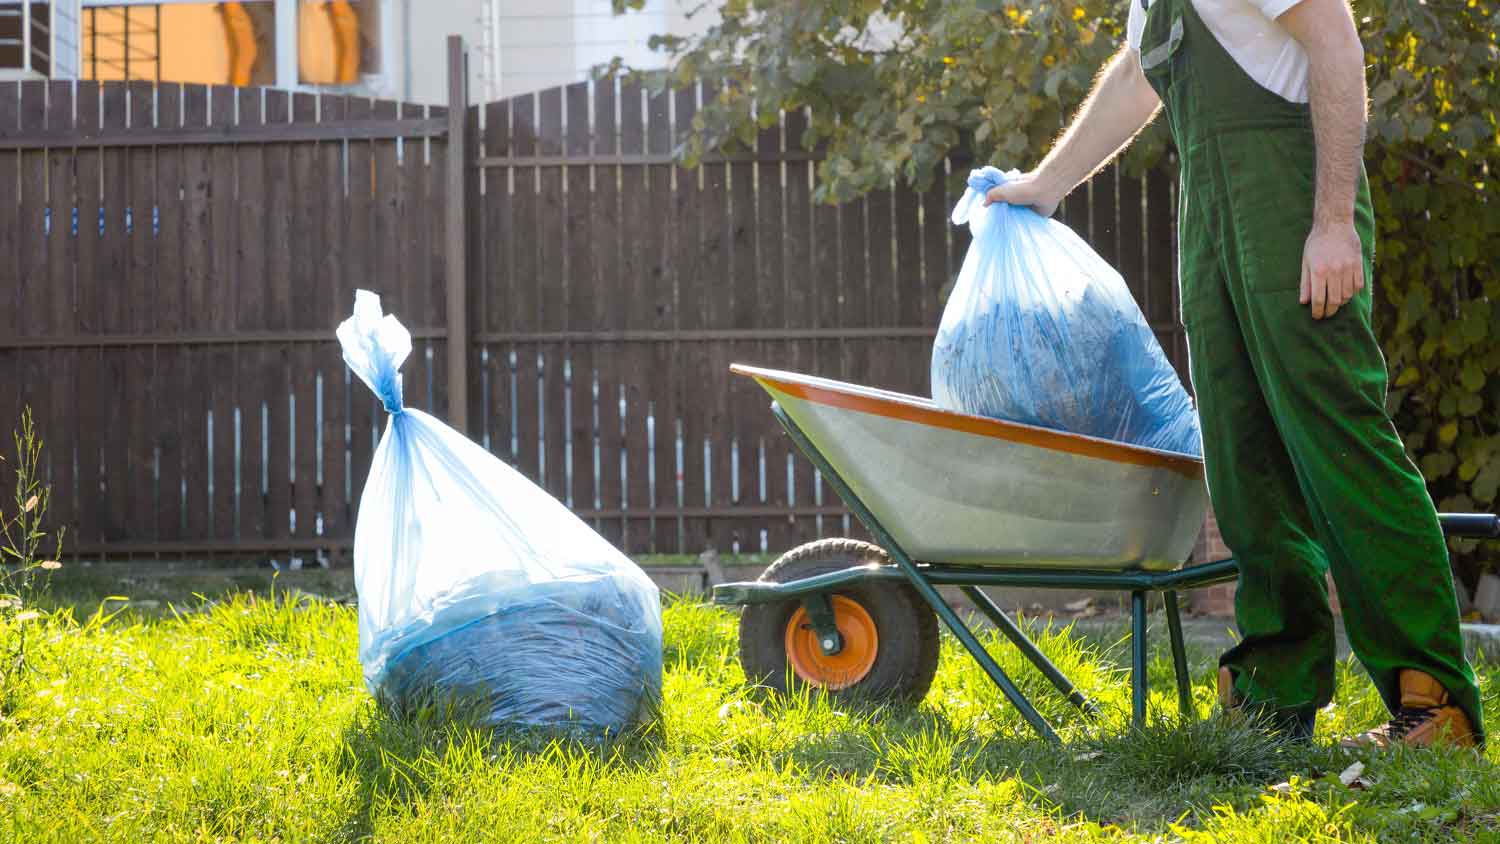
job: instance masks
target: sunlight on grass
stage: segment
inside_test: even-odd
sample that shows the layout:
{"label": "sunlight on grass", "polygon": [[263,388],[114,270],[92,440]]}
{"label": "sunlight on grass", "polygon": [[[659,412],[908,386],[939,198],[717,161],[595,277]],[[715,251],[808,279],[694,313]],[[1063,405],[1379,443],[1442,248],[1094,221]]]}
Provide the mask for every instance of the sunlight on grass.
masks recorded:
{"label": "sunlight on grass", "polygon": [[[1367,791],[1346,791],[1336,777],[1349,760],[1326,740],[1381,718],[1374,692],[1356,670],[1341,666],[1341,690],[1313,748],[1292,746],[1213,718],[1179,725],[1166,655],[1153,653],[1153,722],[1140,732],[1128,731],[1128,684],[1111,649],[1075,636],[1065,627],[1024,622],[1042,649],[1105,710],[1096,723],[1084,719],[1009,647],[991,635],[990,649],[1064,736],[1062,748],[1042,744],[953,641],[945,641],[939,672],[927,700],[919,707],[842,705],[815,693],[778,698],[746,685],[737,660],[736,616],[682,599],[667,605],[665,695],[659,718],[627,734],[592,740],[533,732],[498,734],[472,727],[461,706],[431,706],[399,718],[381,710],[365,692],[356,655],[356,614],[349,607],[279,591],[269,596],[245,593],[164,614],[83,615],[62,611],[35,619],[36,671],[15,681],[0,712],[0,839],[11,841],[769,841],[1331,841],[1484,840],[1500,822],[1500,789],[1493,764],[1461,751],[1367,757]],[[1201,716],[1210,713],[1209,665],[1201,664],[1195,694]],[[1286,794],[1267,788],[1296,776]]]}

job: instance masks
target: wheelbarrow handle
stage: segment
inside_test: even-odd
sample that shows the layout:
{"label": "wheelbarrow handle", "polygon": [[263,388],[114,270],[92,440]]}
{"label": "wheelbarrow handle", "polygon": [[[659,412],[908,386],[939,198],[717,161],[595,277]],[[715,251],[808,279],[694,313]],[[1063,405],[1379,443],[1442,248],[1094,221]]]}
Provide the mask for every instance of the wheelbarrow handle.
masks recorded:
{"label": "wheelbarrow handle", "polygon": [[1444,533],[1449,536],[1455,536],[1485,538],[1500,538],[1500,515],[1484,513],[1439,513],[1439,519]]}

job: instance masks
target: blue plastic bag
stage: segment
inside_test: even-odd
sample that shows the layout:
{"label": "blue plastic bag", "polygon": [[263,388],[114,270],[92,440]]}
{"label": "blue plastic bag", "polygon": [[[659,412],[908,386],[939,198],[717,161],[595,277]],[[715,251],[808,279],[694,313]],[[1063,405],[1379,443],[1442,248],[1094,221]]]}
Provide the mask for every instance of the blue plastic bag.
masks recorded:
{"label": "blue plastic bag", "polygon": [[1192,455],[1201,455],[1201,438],[1196,410],[1120,275],[1067,226],[1026,208],[1000,203],[983,206],[985,192],[1017,174],[988,167],[971,172],[965,194],[953,210],[952,222],[969,225],[974,236],[944,313],[933,350],[931,373],[934,401],[948,409]]}
{"label": "blue plastic bag", "polygon": [[410,333],[392,316],[382,316],[378,296],[359,290],[353,315],[337,329],[346,364],[378,395],[391,416],[377,448],[359,506],[354,552],[359,608],[360,657],[369,690],[397,704],[435,697],[479,698],[488,724],[569,726],[595,730],[619,730],[651,714],[660,698],[662,666],[662,629],[658,590],[646,574],[552,497],[473,442],[426,413],[403,407],[400,366],[411,350]]}

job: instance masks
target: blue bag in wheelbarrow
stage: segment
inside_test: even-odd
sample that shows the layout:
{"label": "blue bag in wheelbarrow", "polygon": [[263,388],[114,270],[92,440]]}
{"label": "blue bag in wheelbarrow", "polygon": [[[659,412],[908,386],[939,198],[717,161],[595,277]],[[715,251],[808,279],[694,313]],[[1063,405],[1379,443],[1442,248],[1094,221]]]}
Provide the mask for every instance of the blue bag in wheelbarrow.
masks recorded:
{"label": "blue bag in wheelbarrow", "polygon": [[566,726],[590,732],[618,730],[649,716],[659,702],[662,670],[662,626],[658,590],[645,573],[549,494],[478,445],[425,412],[404,406],[399,368],[411,349],[411,334],[391,315],[382,315],[378,296],[359,290],[353,315],[337,329],[346,364],[380,399],[389,415],[359,505],[354,548],[361,663],[370,692],[399,707],[430,700],[462,698],[482,703],[483,722],[499,726]]}
{"label": "blue bag in wheelbarrow", "polygon": [[984,207],[985,192],[1017,174],[987,167],[970,172],[967,190],[951,214],[954,225],[969,225],[973,238],[944,312],[932,354],[931,376],[934,401],[948,409],[1186,454],[1201,455],[1201,439],[1197,414],[1177,374],[1170,365],[1122,277],[1067,226],[1026,208],[997,203]]}

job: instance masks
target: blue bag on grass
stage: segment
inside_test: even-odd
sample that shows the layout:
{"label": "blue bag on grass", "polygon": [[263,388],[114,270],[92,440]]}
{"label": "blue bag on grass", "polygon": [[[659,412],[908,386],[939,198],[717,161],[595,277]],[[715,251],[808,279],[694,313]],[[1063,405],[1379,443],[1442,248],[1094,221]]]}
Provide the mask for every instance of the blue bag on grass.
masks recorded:
{"label": "blue bag on grass", "polygon": [[658,590],[646,574],[550,495],[479,446],[430,415],[403,406],[400,366],[411,350],[410,333],[392,316],[382,316],[378,295],[359,290],[353,315],[337,329],[346,363],[379,397],[391,416],[377,447],[359,506],[353,563],[359,600],[360,659],[370,691],[397,704],[451,696],[482,701],[485,723],[498,725],[569,726],[591,730],[619,730],[648,716],[659,702],[662,670],[662,628]]}
{"label": "blue bag on grass", "polygon": [[1192,455],[1201,455],[1201,437],[1195,409],[1121,276],[1067,226],[1025,208],[999,203],[984,207],[984,193],[1016,175],[987,167],[970,172],[967,190],[951,214],[954,225],[968,224],[973,236],[955,286],[946,305],[933,350],[931,374],[934,401],[948,409]]}

